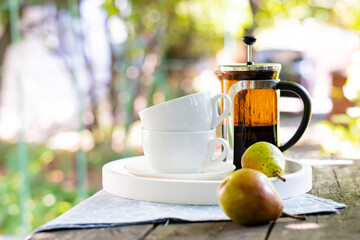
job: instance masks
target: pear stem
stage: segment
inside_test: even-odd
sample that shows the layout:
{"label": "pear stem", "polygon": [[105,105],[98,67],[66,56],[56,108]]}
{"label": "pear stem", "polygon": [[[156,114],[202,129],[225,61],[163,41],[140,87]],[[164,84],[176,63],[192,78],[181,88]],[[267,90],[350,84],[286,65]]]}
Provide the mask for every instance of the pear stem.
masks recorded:
{"label": "pear stem", "polygon": [[282,215],[288,217],[301,220],[306,220],[306,216],[304,215],[298,216],[294,215],[284,212],[282,212]]}
{"label": "pear stem", "polygon": [[273,173],[278,177],[278,178],[284,182],[286,182],[286,179],[280,175],[281,174],[277,171]]}

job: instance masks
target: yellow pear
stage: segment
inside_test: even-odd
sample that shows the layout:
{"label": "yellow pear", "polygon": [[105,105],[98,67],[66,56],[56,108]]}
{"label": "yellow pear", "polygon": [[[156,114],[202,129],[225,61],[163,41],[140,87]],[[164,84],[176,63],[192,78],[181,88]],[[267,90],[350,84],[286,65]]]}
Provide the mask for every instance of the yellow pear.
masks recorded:
{"label": "yellow pear", "polygon": [[287,181],[285,178],[281,177],[284,173],[285,165],[285,158],[283,154],[279,149],[279,148],[272,144],[267,142],[257,142],[249,147],[244,153],[241,160],[241,164],[243,168],[249,168],[257,170],[263,173],[268,177],[277,177],[283,181]]}
{"label": "yellow pear", "polygon": [[247,168],[242,168],[226,176],[223,181],[219,186],[217,190],[217,194],[219,205],[230,219],[235,222],[246,225],[265,223],[276,220],[282,215],[297,219],[306,220],[306,216],[297,216],[283,212],[284,204],[273,185],[266,175],[259,171]]}
{"label": "yellow pear", "polygon": [[235,222],[246,225],[265,223],[278,219],[282,213],[284,204],[271,182],[264,174],[259,171],[247,168],[242,168],[226,176],[221,184],[218,188],[217,195],[219,204],[228,217]]}

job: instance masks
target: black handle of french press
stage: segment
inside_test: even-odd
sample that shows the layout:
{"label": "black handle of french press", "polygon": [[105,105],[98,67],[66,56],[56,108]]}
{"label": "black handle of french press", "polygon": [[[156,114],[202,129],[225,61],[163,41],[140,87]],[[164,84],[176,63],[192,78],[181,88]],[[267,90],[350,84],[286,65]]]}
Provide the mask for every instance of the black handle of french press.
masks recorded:
{"label": "black handle of french press", "polygon": [[275,88],[280,90],[283,91],[289,91],[294,93],[299,97],[300,97],[303,102],[304,106],[302,118],[301,122],[297,130],[290,140],[288,141],[283,145],[278,148],[282,151],[286,150],[295,144],[301,137],[305,131],[310,121],[311,117],[311,102],[310,97],[307,91],[304,87],[299,84],[292,82],[290,82],[282,81],[277,84]]}

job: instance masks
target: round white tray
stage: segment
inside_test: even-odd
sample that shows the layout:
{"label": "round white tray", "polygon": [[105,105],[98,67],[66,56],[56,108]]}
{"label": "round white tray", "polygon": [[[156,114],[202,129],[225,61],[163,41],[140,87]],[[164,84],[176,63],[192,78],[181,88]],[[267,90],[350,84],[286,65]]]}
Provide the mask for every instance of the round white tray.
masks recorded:
{"label": "round white tray", "polygon": [[[102,182],[104,190],[112,194],[122,197],[131,199],[166,203],[183,204],[206,205],[218,205],[217,194],[217,189],[222,180],[188,180],[166,179],[143,177],[133,175],[124,169],[124,165],[129,161],[134,161],[145,158],[142,156],[137,157],[127,158],[113,161],[108,163],[103,166],[102,175]],[[294,160],[286,159],[286,167],[285,172],[288,172],[284,176],[287,181],[283,182],[276,178],[270,178],[275,188],[283,199],[302,194],[311,190],[312,186],[312,170],[310,166],[298,162]]]}

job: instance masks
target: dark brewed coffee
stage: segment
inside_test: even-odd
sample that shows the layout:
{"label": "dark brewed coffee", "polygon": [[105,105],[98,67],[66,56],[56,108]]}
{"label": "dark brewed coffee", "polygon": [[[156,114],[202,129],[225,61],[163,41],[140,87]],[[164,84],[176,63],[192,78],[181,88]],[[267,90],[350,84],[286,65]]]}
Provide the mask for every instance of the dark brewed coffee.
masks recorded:
{"label": "dark brewed coffee", "polygon": [[237,169],[241,168],[241,158],[246,149],[253,144],[260,141],[265,141],[273,144],[277,147],[278,140],[277,136],[278,128],[276,124],[271,126],[253,126],[249,127],[245,126],[235,126],[234,131],[234,164]]}

